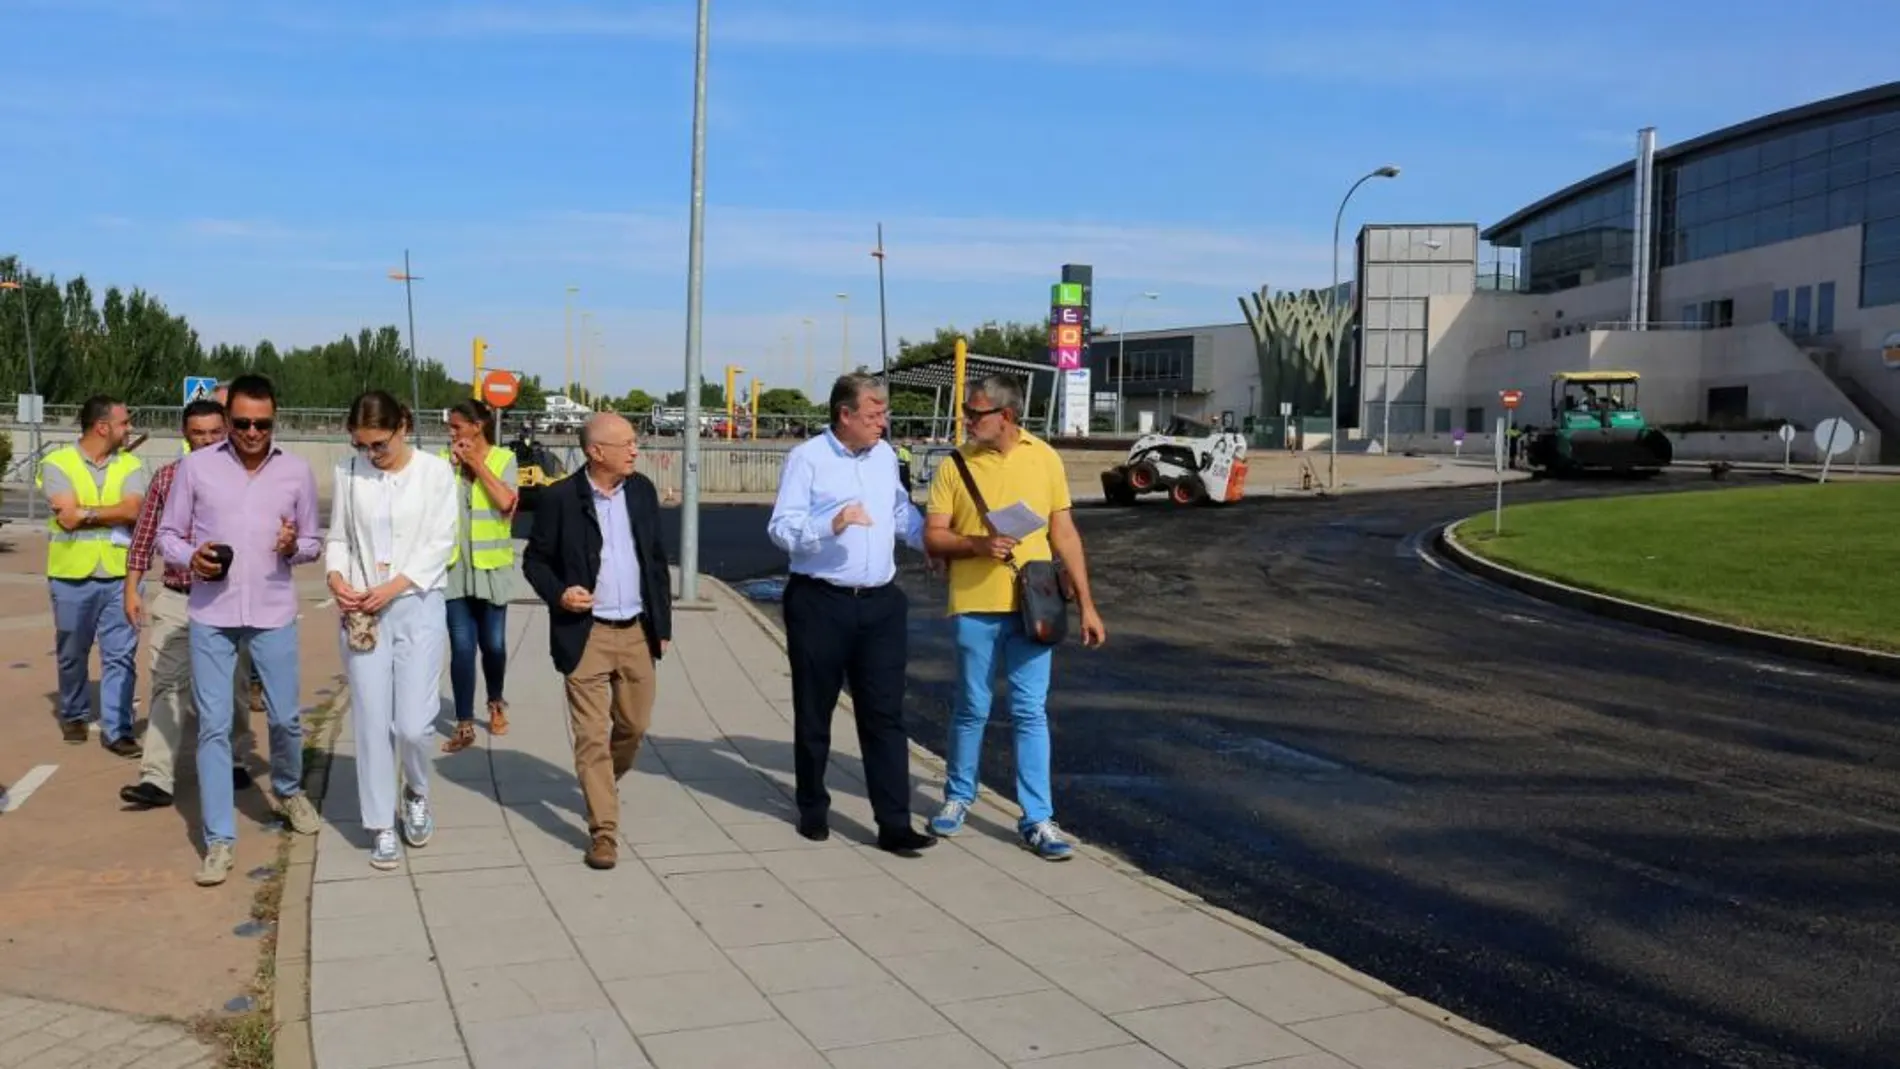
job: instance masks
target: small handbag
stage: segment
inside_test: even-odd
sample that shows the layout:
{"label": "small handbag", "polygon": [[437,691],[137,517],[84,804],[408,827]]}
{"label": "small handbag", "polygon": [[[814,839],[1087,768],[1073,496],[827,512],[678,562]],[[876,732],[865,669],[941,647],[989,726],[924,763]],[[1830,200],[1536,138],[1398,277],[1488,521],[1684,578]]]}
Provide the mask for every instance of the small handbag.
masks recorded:
{"label": "small handbag", "polygon": [[[1058,645],[1067,635],[1069,590],[1057,562],[1050,560],[1029,561],[1019,565],[1011,556],[1002,562],[1012,571],[1018,611],[1026,636],[1043,645]],[[989,508],[969,469],[961,451],[952,451],[951,456],[987,529],[993,537],[999,534],[989,518]]]}
{"label": "small handbag", "polygon": [[[359,653],[372,652],[378,645],[379,615],[352,609],[343,615],[343,624],[349,650]],[[350,476],[345,492],[345,500],[348,504],[345,528],[353,562],[361,562],[366,586],[370,583],[368,557],[363,553],[355,522],[355,499],[356,459],[352,458],[350,464]],[[352,578],[346,573],[346,581]]]}

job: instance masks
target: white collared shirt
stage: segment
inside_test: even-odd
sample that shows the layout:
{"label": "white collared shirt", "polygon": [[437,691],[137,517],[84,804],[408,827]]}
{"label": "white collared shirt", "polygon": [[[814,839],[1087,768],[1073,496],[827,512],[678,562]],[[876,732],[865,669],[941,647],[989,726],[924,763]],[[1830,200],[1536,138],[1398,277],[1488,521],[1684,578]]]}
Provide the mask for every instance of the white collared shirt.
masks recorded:
{"label": "white collared shirt", "polygon": [[[788,452],[767,535],[791,557],[791,571],[843,586],[880,586],[895,578],[895,543],[897,539],[922,552],[924,519],[902,487],[896,452],[882,439],[867,449],[852,452],[829,430]],[[864,506],[872,525],[850,526],[834,535],[831,524],[835,515],[853,501]]]}
{"label": "white collared shirt", "polygon": [[[344,461],[337,469],[326,552],[326,570],[341,573],[347,582],[362,589],[398,575],[408,578],[418,592],[445,588],[448,563],[458,535],[458,487],[453,467],[439,456],[416,449],[402,471],[386,473],[361,457]],[[371,559],[356,559],[359,552]]]}

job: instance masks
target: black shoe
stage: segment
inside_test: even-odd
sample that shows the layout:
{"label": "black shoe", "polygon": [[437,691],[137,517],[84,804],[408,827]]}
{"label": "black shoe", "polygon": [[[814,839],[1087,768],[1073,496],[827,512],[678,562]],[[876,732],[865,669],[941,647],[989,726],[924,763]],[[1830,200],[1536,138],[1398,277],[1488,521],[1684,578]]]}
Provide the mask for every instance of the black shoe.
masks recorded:
{"label": "black shoe", "polygon": [[799,816],[798,829],[799,834],[810,841],[821,842],[828,840],[830,836],[830,830],[828,826],[828,816],[824,814],[807,814]]}
{"label": "black shoe", "polygon": [[238,791],[249,789],[254,785],[253,777],[246,769],[234,766],[232,772],[233,789]]}
{"label": "black shoe", "polygon": [[174,799],[171,793],[148,782],[142,781],[136,784],[122,788],[119,795],[123,802],[140,809],[147,809],[173,806]]}
{"label": "black shoe", "polygon": [[69,744],[82,744],[88,741],[90,733],[89,723],[84,720],[60,720],[63,741]]}
{"label": "black shoe", "polygon": [[122,758],[133,759],[142,758],[143,750],[139,742],[130,735],[106,744],[104,748],[109,752]]}
{"label": "black shoe", "polygon": [[935,845],[938,841],[936,837],[919,832],[907,825],[879,829],[876,846],[881,850],[906,857],[917,857],[922,850]]}

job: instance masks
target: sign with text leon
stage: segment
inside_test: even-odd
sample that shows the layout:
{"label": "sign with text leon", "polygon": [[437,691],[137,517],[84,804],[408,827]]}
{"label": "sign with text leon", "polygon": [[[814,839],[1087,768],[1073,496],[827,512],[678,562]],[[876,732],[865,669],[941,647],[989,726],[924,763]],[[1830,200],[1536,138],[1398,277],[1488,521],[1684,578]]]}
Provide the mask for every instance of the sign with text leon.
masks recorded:
{"label": "sign with text leon", "polygon": [[1086,325],[1086,316],[1081,285],[1067,282],[1054,284],[1051,289],[1052,303],[1050,318],[1050,354],[1052,363],[1060,370],[1071,371],[1081,368]]}

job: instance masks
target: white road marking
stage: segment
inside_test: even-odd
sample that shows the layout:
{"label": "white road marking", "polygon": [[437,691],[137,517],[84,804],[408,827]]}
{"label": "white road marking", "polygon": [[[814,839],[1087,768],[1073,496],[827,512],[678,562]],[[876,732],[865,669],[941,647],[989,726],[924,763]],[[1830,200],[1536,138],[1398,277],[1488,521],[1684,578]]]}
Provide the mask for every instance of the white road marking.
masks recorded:
{"label": "white road marking", "polygon": [[40,765],[31,769],[16,783],[4,790],[0,790],[0,814],[10,813],[22,807],[31,795],[57,771],[58,765]]}

